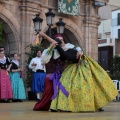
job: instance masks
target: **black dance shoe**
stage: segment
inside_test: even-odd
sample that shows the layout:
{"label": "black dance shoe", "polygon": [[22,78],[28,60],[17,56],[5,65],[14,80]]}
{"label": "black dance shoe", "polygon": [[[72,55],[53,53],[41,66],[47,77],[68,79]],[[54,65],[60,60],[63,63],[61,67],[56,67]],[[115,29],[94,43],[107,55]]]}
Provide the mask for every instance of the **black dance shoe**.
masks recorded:
{"label": "black dance shoe", "polygon": [[41,100],[37,98],[36,100],[37,102]]}
{"label": "black dance shoe", "polygon": [[3,100],[1,98],[0,103],[3,103]]}
{"label": "black dance shoe", "polygon": [[99,108],[99,109],[97,110],[101,112],[105,110],[101,108]]}
{"label": "black dance shoe", "polygon": [[11,102],[8,98],[7,100],[3,100],[3,103],[11,103]]}
{"label": "black dance shoe", "polygon": [[18,102],[23,102],[23,101],[19,99]]}
{"label": "black dance shoe", "polygon": [[18,100],[16,99],[12,99],[12,102],[18,102]]}
{"label": "black dance shoe", "polygon": [[52,112],[58,112],[58,111],[51,109],[49,110]]}

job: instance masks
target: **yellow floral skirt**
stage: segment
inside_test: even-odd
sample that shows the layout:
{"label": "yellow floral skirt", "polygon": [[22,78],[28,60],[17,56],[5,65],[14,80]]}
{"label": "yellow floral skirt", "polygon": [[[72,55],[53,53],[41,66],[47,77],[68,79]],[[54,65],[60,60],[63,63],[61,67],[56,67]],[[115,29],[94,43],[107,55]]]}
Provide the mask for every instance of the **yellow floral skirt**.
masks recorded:
{"label": "yellow floral skirt", "polygon": [[60,90],[59,91],[57,97],[53,100],[51,104],[50,109],[56,110],[60,110],[76,112],[80,112],[95,111],[111,102],[118,94],[118,92],[115,87],[111,79],[108,75],[98,63],[87,56],[85,55],[84,54],[86,65],[84,63],[78,64],[73,64],[69,65],[63,72],[60,81],[67,91],[68,91],[69,95],[67,98]]}

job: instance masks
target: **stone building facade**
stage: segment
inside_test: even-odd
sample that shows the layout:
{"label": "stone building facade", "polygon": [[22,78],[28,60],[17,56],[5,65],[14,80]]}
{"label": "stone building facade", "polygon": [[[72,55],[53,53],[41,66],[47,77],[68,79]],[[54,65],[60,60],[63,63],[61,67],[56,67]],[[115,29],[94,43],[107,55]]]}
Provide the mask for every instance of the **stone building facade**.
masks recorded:
{"label": "stone building facade", "polygon": [[[54,13],[56,14],[54,23],[58,22],[59,18],[63,18],[63,21],[66,23],[64,35],[67,41],[72,43],[76,45],[80,45],[84,52],[95,60],[99,59],[98,58],[98,26],[100,23],[100,18],[98,15],[98,8],[100,8],[95,6],[92,4],[96,1],[95,0],[79,0],[79,14],[78,16],[74,16],[62,14],[58,13],[58,0],[0,0],[0,21],[2,21],[4,29],[4,44],[6,51],[10,53],[10,54],[15,53],[19,53],[21,58],[21,63],[23,67],[24,67],[26,56],[25,57],[25,52],[30,50],[25,49],[28,44],[29,46],[34,35],[34,27],[32,19],[34,18],[36,14],[40,13],[40,16],[43,20],[42,27],[43,25],[43,31],[47,31],[48,27],[46,24],[46,18],[45,13],[48,12],[48,8],[52,8]],[[97,1],[101,1],[106,3],[109,1],[107,0],[97,0]],[[53,29],[56,28],[56,27],[55,23],[52,27]]]}

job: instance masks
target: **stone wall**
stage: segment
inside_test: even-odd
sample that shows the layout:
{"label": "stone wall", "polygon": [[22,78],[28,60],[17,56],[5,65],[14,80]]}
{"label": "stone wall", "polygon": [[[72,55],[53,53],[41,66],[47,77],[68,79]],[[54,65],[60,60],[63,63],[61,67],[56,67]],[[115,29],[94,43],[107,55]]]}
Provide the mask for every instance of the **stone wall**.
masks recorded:
{"label": "stone wall", "polygon": [[[54,13],[56,14],[54,23],[55,22],[56,23],[60,17],[64,19],[63,20],[66,24],[65,29],[74,35],[69,35],[70,41],[74,42],[75,39],[83,49],[87,55],[91,56],[93,59],[97,60],[98,58],[98,34],[97,29],[98,31],[98,25],[100,24],[99,19],[98,12],[98,8],[93,6],[93,4],[94,0],[79,0],[79,14],[78,16],[74,16],[66,15],[58,13],[57,8],[57,4],[58,6],[57,0],[13,0],[7,1],[1,0],[0,3],[0,17],[5,23],[8,27],[6,28],[10,28],[10,33],[13,35],[9,35],[9,33],[5,33],[9,36],[8,39],[9,43],[10,53],[16,52],[20,54],[21,56],[21,63],[24,68],[25,64],[25,58],[26,60],[25,52],[30,50],[25,49],[28,44],[30,44],[32,39],[33,39],[34,33],[34,28],[32,19],[35,17],[35,14],[40,13],[40,16],[43,20],[43,31],[46,31],[47,29],[45,13],[48,11],[48,8],[52,8]],[[53,29],[57,26],[53,25],[52,27]],[[103,0],[106,2],[109,0]]]}

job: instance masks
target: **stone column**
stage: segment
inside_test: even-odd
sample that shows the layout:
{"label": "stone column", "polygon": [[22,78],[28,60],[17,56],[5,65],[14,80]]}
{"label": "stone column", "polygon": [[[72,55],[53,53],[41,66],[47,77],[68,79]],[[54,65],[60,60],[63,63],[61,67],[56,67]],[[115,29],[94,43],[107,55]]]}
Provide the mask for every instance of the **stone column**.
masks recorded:
{"label": "stone column", "polygon": [[93,4],[93,0],[84,0],[84,12],[83,27],[84,27],[83,32],[84,35],[83,40],[84,50],[87,55],[91,57],[95,60],[99,59],[98,58],[98,26],[100,23],[98,13],[98,8],[94,7]]}
{"label": "stone column", "polygon": [[28,52],[29,50],[30,49],[26,49],[27,45],[29,45],[31,42],[34,36],[34,27],[33,20],[31,19],[35,18],[35,15],[39,13],[41,13],[41,9],[42,3],[37,0],[20,0],[20,9],[21,13],[20,11],[21,22],[20,20],[21,24],[21,31],[20,35],[21,39],[20,37],[21,42],[20,40],[21,48],[21,55],[22,67],[25,68],[25,61],[27,57],[25,54],[25,52]]}
{"label": "stone column", "polygon": [[100,8],[93,5],[94,1],[95,0],[80,0],[81,4],[85,5],[84,6],[83,9],[84,7],[84,17],[83,22],[84,26],[83,24],[84,29],[83,27],[84,31],[83,29],[84,36],[83,38],[84,50],[87,55],[91,57],[95,60],[97,61],[98,59],[98,27],[100,23],[100,17],[98,15],[98,8]]}

